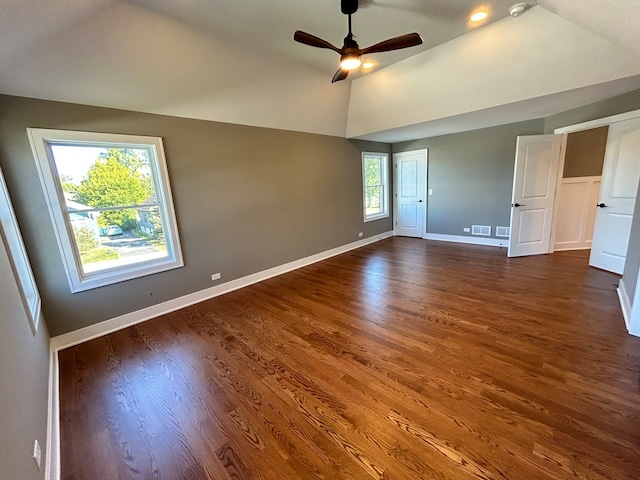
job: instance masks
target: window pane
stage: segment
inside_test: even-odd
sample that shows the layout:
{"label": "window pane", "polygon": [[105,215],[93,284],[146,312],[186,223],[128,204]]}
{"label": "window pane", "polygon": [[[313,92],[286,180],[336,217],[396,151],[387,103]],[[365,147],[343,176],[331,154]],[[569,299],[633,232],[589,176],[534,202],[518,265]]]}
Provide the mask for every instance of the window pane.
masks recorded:
{"label": "window pane", "polygon": [[[145,203],[156,203],[156,195],[151,170],[148,150],[141,148],[126,148],[73,145],[59,145],[53,144],[51,150],[67,207],[71,211],[84,210],[92,208],[133,206]],[[122,212],[105,212],[96,219],[100,227],[106,227],[110,225],[118,225],[124,230],[130,230],[136,227],[135,217]]]}
{"label": "window pane", "polygon": [[366,186],[381,185],[381,172],[380,159],[375,157],[366,157],[365,160],[365,182]]}
{"label": "window pane", "polygon": [[379,186],[370,186],[366,188],[366,203],[365,207],[367,216],[368,215],[379,213],[383,210],[381,209],[382,203],[382,188]]}
{"label": "window pane", "polygon": [[52,144],[51,148],[55,165],[63,192],[69,220],[72,228],[83,271],[86,274],[167,256],[167,251],[162,234],[163,228],[156,197],[150,164],[149,150],[142,148],[100,147],[92,146]]}

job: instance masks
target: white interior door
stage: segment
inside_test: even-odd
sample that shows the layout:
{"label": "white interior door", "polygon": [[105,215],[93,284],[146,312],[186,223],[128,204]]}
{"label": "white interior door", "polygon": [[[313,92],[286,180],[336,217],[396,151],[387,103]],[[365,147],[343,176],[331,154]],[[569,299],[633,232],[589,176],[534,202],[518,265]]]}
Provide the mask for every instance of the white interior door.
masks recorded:
{"label": "white interior door", "polygon": [[603,168],[602,185],[598,204],[593,206],[597,211],[590,261],[589,265],[619,274],[623,274],[637,192],[640,179],[640,118],[610,124]]}
{"label": "white interior door", "polygon": [[511,233],[508,251],[509,257],[543,254],[549,253],[551,232],[553,220],[553,213],[562,139],[562,135],[541,135],[537,136],[520,136],[517,140],[511,216]]}
{"label": "white interior door", "polygon": [[427,150],[419,150],[394,154],[394,184],[395,188],[394,203],[394,230],[396,235],[422,238],[425,232],[426,214],[426,182]]}

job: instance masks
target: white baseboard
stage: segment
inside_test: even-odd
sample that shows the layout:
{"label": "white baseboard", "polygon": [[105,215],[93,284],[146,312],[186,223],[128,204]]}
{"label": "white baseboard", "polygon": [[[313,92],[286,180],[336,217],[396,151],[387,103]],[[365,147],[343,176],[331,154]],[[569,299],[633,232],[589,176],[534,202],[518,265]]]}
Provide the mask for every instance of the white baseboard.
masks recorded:
{"label": "white baseboard", "polygon": [[625,323],[628,332],[630,329],[630,323],[632,307],[630,300],[627,293],[623,279],[621,277],[617,290]]}
{"label": "white baseboard", "polygon": [[45,467],[45,480],[60,480],[60,439],[59,416],[59,385],[58,352],[54,347],[52,341],[50,341],[50,357],[49,374],[48,397],[48,414],[47,437]]}
{"label": "white baseboard", "polygon": [[52,346],[56,352],[60,350],[116,331],[203,301],[288,272],[378,241],[393,236],[393,232],[386,232],[304,258],[212,287],[108,320],[64,334],[52,338]]}
{"label": "white baseboard", "polygon": [[[622,311],[628,333],[631,335],[640,337],[640,309],[637,305],[633,305],[630,298],[623,278],[621,277],[617,291],[619,296]],[[640,293],[640,282],[638,282],[636,286],[635,298],[637,303]]]}
{"label": "white baseboard", "polygon": [[587,250],[591,249],[591,243],[585,246],[583,243],[561,243],[554,245],[554,251],[562,251],[583,250]]}
{"label": "white baseboard", "polygon": [[449,242],[469,244],[500,247],[508,247],[509,241],[508,239],[501,239],[489,238],[466,236],[462,236],[442,234],[427,233],[423,238],[429,240],[433,240]]}

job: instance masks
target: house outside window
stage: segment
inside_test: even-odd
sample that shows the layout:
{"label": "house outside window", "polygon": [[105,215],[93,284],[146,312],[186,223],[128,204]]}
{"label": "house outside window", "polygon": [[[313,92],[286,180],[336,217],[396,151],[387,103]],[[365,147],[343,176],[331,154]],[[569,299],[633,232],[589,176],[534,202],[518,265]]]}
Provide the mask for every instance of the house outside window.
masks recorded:
{"label": "house outside window", "polygon": [[364,222],[389,217],[388,158],[388,154],[384,153],[377,153],[363,152],[362,159],[364,206]]}
{"label": "house outside window", "polygon": [[183,266],[182,257],[161,138],[96,133],[37,129],[27,129],[48,204],[71,291],[78,292]]}

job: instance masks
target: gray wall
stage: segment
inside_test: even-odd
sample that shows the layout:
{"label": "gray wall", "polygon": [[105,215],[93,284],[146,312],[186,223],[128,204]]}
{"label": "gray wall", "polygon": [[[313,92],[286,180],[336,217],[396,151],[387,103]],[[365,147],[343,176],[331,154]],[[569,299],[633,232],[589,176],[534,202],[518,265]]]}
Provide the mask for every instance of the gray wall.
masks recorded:
{"label": "gray wall", "polygon": [[[9,262],[3,241],[0,238],[0,433],[0,478],[4,480],[34,480],[44,478],[44,469],[47,428],[47,409],[49,362],[49,338],[46,325],[41,322],[37,335],[32,334]],[[38,471],[32,458],[33,444],[37,438],[42,450],[42,470]]]}
{"label": "gray wall", "polygon": [[634,298],[640,270],[640,184],[636,200],[634,214],[631,230],[628,252],[623,275],[623,283],[628,297],[631,301],[632,305],[639,300]]}
{"label": "gray wall", "polygon": [[[351,142],[342,138],[196,120],[0,95],[0,161],[43,299],[44,312],[52,335],[57,335],[213,286],[210,274],[220,272],[225,282],[359,240],[358,233],[364,231],[364,238],[392,230],[391,218],[363,223],[361,150],[390,152],[390,145],[367,142]],[[186,267],[76,294],[70,293],[26,132],[26,127],[34,127],[159,136],[163,138]]]}
{"label": "gray wall", "polygon": [[516,141],[516,136],[541,134],[543,130],[543,120],[529,121],[420,140],[393,144],[393,153],[428,148],[428,188],[433,190],[433,195],[428,196],[427,213],[427,233],[471,236],[462,229],[475,224],[492,226],[492,235],[495,236],[495,226],[509,226]]}
{"label": "gray wall", "polygon": [[544,133],[553,133],[554,129],[598,119],[640,109],[640,90],[636,90],[631,92],[617,96],[581,107],[567,111],[545,118],[544,125]]}
{"label": "gray wall", "polygon": [[563,178],[569,178],[595,176],[601,176],[602,172],[606,147],[609,126],[607,126],[572,133],[567,136],[567,140]]}

